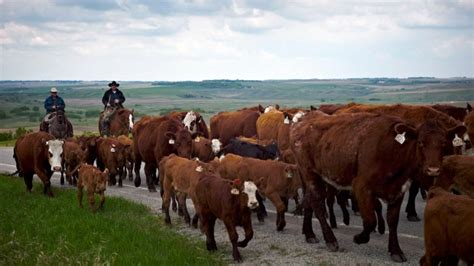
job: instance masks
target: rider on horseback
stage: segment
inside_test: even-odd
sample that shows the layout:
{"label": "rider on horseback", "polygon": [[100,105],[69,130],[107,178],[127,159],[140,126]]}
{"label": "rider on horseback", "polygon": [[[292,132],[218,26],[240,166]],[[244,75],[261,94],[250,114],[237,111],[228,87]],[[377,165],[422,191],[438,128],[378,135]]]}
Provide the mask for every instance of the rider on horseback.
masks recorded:
{"label": "rider on horseback", "polygon": [[110,129],[110,119],[113,115],[117,109],[123,108],[122,103],[126,100],[123,94],[119,89],[118,91],[119,84],[114,81],[107,85],[111,88],[105,92],[101,102],[104,104],[104,110],[102,120],[102,126],[104,135],[108,136]]}
{"label": "rider on horseback", "polygon": [[55,112],[60,110],[64,112],[65,104],[64,100],[59,96],[57,94],[58,92],[56,88],[52,87],[50,91],[51,95],[45,99],[44,106],[45,110],[46,109],[47,113],[43,120],[44,121],[46,122],[50,120],[52,116],[52,113],[56,113]]}

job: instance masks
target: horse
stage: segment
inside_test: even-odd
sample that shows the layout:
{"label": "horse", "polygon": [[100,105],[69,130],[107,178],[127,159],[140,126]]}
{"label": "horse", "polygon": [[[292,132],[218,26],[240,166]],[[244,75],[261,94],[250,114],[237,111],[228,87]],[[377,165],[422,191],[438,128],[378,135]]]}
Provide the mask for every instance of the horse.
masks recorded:
{"label": "horse", "polygon": [[[131,131],[133,127],[134,123],[134,109],[118,108],[115,112],[110,118],[109,125],[109,135],[112,136],[128,135]],[[104,136],[103,128],[102,126],[103,112],[101,112],[98,125],[100,134],[102,136]]]}
{"label": "horse", "polygon": [[64,139],[68,138],[73,137],[73,127],[69,120],[67,119],[65,114],[63,110],[59,110],[51,113],[40,125],[40,131],[47,132],[52,135],[57,139]]}

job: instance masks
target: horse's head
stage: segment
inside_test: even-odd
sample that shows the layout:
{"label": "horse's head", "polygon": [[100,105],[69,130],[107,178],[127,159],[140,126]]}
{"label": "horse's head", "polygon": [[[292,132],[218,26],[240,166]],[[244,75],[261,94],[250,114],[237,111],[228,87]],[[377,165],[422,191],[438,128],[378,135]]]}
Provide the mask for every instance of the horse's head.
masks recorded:
{"label": "horse's head", "polygon": [[134,123],[134,111],[135,110],[131,109],[132,110],[123,108],[119,110],[118,111],[118,116],[120,117],[120,121],[123,121],[123,124],[126,125],[129,132],[133,129]]}
{"label": "horse's head", "polygon": [[57,111],[56,112],[55,118],[57,123],[60,124],[66,124],[66,120],[64,112],[65,111],[59,110]]}

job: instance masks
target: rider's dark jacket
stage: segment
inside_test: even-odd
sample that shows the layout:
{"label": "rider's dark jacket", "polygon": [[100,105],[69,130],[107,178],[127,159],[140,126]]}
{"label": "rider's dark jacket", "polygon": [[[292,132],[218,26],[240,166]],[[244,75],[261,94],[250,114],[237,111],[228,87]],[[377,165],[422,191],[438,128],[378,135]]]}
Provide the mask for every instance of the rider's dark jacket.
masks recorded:
{"label": "rider's dark jacket", "polygon": [[[57,110],[61,110],[64,111],[65,105],[65,103],[61,97],[57,96],[53,97],[54,96],[50,96],[45,100],[44,105],[45,110],[46,108],[47,113],[53,112]],[[53,106],[56,106],[56,109],[53,109]]]}
{"label": "rider's dark jacket", "polygon": [[[112,106],[117,105],[121,106],[122,104],[125,100],[125,98],[123,94],[120,90],[117,89],[115,92],[110,89],[105,92],[103,98],[102,97],[102,102],[106,107],[108,103],[109,104]],[[116,98],[118,101],[118,103],[115,103]]]}

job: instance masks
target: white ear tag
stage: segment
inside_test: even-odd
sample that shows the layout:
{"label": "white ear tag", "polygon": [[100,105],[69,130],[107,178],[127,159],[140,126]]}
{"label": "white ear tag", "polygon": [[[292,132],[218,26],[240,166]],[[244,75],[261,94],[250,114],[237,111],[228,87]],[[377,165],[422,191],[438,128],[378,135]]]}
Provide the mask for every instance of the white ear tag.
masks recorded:
{"label": "white ear tag", "polygon": [[235,195],[239,195],[239,190],[235,188],[232,188],[231,190],[231,194]]}
{"label": "white ear tag", "polygon": [[452,142],[453,146],[456,147],[463,146],[464,143],[462,139],[457,136],[459,135],[455,134],[455,136]]}
{"label": "white ear tag", "polygon": [[287,178],[292,178],[293,176],[292,172],[287,172]]}
{"label": "white ear tag", "polygon": [[285,117],[284,122],[284,124],[290,124],[290,121],[288,117]]}
{"label": "white ear tag", "polygon": [[113,154],[116,150],[115,149],[115,148],[112,147],[110,150]]}
{"label": "white ear tag", "polygon": [[197,143],[200,142],[200,137],[199,136],[195,138],[195,142]]}
{"label": "white ear tag", "polygon": [[169,139],[169,144],[175,144],[175,141],[173,139]]}
{"label": "white ear tag", "polygon": [[406,139],[405,136],[406,132],[401,133],[403,134],[397,134],[395,138],[395,139],[398,143],[402,144],[404,143]]}
{"label": "white ear tag", "polygon": [[196,167],[195,171],[198,172],[202,172],[203,171],[203,167],[201,166],[197,166],[199,167]]}

